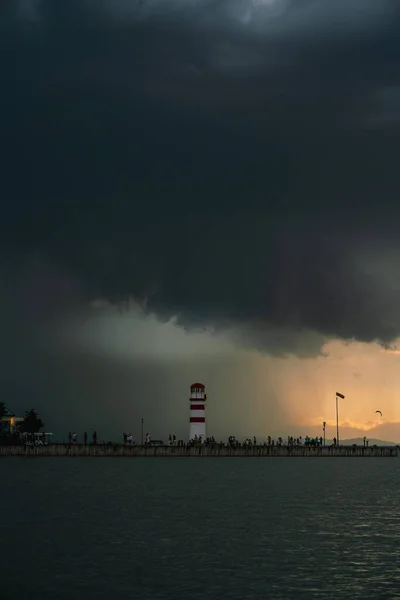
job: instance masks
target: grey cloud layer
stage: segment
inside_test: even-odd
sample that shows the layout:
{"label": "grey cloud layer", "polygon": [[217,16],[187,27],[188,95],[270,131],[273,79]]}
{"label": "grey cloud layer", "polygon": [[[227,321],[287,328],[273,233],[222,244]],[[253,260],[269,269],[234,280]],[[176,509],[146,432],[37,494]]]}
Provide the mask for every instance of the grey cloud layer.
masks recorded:
{"label": "grey cloud layer", "polygon": [[237,33],[266,34],[270,36],[305,35],[320,37],[328,31],[333,31],[341,37],[349,33],[353,33],[369,27],[375,27],[379,21],[388,19],[394,11],[394,3],[390,0],[383,0],[377,4],[374,0],[314,0],[163,0],[87,0],[87,5],[97,11],[101,10],[106,14],[124,20],[145,21],[161,19],[171,22],[188,23],[200,29],[233,30]]}
{"label": "grey cloud layer", "polygon": [[3,50],[0,62],[6,89],[0,100],[3,141],[7,152],[1,196],[6,198],[0,226],[3,259],[36,255],[73,281],[84,298],[122,299],[129,296],[148,297],[148,306],[162,316],[178,315],[181,323],[235,328],[260,348],[301,352],[299,340],[305,330],[304,343],[315,351],[325,335],[389,341],[400,334],[397,291],[398,267],[390,265],[390,278],[375,272],[366,278],[371,239],[383,268],[390,252],[380,241],[396,238],[398,218],[397,199],[400,180],[397,157],[399,131],[392,100],[399,85],[399,10],[396,2],[296,2],[283,7],[245,2],[185,2],[125,2],[77,3],[58,4],[44,0],[17,12],[0,8]]}

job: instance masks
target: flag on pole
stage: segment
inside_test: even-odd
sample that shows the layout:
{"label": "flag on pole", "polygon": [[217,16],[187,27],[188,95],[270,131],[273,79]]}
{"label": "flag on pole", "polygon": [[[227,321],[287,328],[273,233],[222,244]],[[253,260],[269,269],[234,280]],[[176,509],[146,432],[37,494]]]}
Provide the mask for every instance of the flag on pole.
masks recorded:
{"label": "flag on pole", "polygon": [[338,392],[336,392],[336,396],[340,397],[340,398],[344,399],[345,397],[344,395]]}

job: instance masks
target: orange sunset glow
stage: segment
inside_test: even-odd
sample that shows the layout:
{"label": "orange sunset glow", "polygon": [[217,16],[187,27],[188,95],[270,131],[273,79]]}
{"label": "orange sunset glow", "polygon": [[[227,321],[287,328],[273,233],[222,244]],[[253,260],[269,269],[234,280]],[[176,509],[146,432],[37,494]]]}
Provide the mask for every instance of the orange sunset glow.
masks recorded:
{"label": "orange sunset glow", "polygon": [[[316,435],[321,431],[323,420],[326,424],[327,438],[335,435],[336,422],[335,409],[335,395],[337,390],[345,395],[345,399],[339,399],[339,422],[342,439],[366,436],[391,441],[400,440],[400,351],[384,350],[378,344],[346,343],[336,340],[327,343],[323,350],[328,355],[310,359],[301,359],[290,357],[285,359],[257,358],[259,377],[265,377],[265,364],[268,363],[268,381],[277,388],[293,424]],[[374,411],[382,411],[382,417]]]}

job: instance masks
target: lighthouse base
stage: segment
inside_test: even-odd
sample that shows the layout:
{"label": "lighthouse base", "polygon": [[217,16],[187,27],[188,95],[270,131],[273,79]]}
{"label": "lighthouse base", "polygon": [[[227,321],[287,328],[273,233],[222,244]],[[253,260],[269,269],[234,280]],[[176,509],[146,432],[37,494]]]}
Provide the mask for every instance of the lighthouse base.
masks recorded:
{"label": "lighthouse base", "polygon": [[190,426],[189,440],[192,441],[196,438],[197,440],[202,442],[204,441],[206,436],[205,427],[205,423],[191,423]]}

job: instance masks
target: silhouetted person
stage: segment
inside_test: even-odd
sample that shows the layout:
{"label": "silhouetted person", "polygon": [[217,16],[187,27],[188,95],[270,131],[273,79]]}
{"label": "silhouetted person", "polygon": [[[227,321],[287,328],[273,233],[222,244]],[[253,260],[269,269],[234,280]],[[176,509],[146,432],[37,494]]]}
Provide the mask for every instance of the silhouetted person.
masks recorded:
{"label": "silhouetted person", "polygon": [[84,444],[87,445],[87,436],[88,438],[87,433],[85,430],[84,435]]}
{"label": "silhouetted person", "polygon": [[72,442],[72,434],[73,433],[69,432],[68,437],[69,444],[73,443]]}
{"label": "silhouetted person", "polygon": [[96,430],[93,434],[93,444],[97,444],[97,433]]}

